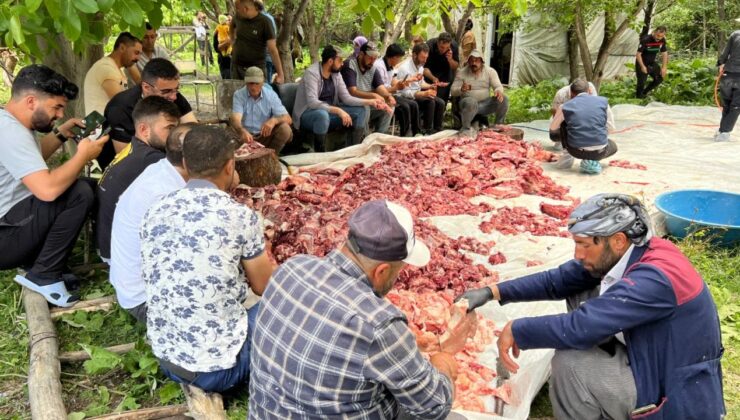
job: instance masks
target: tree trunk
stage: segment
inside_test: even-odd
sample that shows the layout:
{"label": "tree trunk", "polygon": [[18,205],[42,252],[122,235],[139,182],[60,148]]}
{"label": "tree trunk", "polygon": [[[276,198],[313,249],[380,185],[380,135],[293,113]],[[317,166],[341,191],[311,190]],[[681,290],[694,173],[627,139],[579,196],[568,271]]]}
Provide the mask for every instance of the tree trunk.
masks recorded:
{"label": "tree trunk", "polygon": [[451,17],[452,11],[448,9],[444,8],[440,8],[441,19],[443,24],[444,30],[449,33],[454,37],[456,33],[455,29],[452,24]]}
{"label": "tree trunk", "polygon": [[417,23],[418,17],[416,13],[414,13],[408,21],[409,23],[404,26],[404,37],[407,43],[411,43],[413,36],[412,30],[414,25]]}
{"label": "tree trunk", "polygon": [[333,0],[325,0],[325,6],[318,23],[316,14],[311,7],[307,8],[302,19],[305,36],[308,46],[311,62],[315,63],[320,61],[319,49],[329,29],[329,17],[332,14]]}
{"label": "tree trunk", "polygon": [[294,69],[292,59],[292,50],[291,39],[308,5],[309,0],[298,0],[296,5],[294,0],[288,0],[283,3],[284,7],[283,11],[282,22],[277,39],[277,44],[284,72],[284,79],[286,83],[294,81]]}
{"label": "tree trunk", "polygon": [[578,43],[575,30],[573,25],[570,25],[567,30],[566,34],[567,38],[568,51],[569,65],[569,71],[570,77],[569,79],[571,83],[576,80],[579,76],[578,67]]}
{"label": "tree trunk", "polygon": [[18,57],[12,49],[3,46],[0,50],[0,67],[2,67],[2,83],[9,88],[12,86],[14,72],[18,61]]}
{"label": "tree trunk", "polygon": [[575,30],[579,48],[579,52],[584,71],[585,76],[588,81],[593,81],[593,66],[590,52],[587,40],[586,29],[581,3],[577,2],[575,10]]}
{"label": "tree trunk", "polygon": [[640,36],[640,39],[648,35],[651,25],[652,20],[657,2],[657,0],[647,0],[644,10],[644,15],[643,26],[639,36]]}
{"label": "tree trunk", "polygon": [[604,37],[598,53],[596,62],[593,67],[592,75],[593,79],[588,79],[594,83],[598,90],[610,52],[616,41],[628,28],[643,8],[646,0],[638,0],[635,6],[631,12],[627,13],[624,19],[615,30],[616,25],[614,16],[609,13],[605,13],[604,33]]}
{"label": "tree trunk", "polygon": [[475,9],[475,5],[471,2],[468,2],[467,6],[461,18],[458,22],[457,29],[453,35],[458,42],[460,42],[465,32],[465,26],[467,21],[470,17]]}
{"label": "tree trunk", "polygon": [[[385,33],[383,39],[383,46],[387,48],[387,46],[397,41],[400,37],[402,33],[406,33],[410,34],[412,24],[411,23],[409,17],[416,3],[412,0],[403,0],[394,7],[395,22],[385,21]],[[405,37],[410,41],[410,35]]]}
{"label": "tree trunk", "polygon": [[717,4],[718,18],[720,25],[719,29],[717,32],[717,40],[718,52],[722,52],[724,50],[727,37],[723,24],[727,22],[725,4],[724,0],[717,0]]}

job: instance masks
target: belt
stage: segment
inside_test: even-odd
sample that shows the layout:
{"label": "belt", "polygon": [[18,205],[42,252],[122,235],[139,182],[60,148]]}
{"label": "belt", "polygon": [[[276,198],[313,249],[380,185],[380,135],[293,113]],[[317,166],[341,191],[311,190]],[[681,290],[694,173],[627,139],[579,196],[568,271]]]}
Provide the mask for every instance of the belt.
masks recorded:
{"label": "belt", "polygon": [[177,365],[162,359],[157,358],[161,367],[166,370],[184,380],[189,383],[191,383],[198,377],[199,373],[190,371],[183,368]]}

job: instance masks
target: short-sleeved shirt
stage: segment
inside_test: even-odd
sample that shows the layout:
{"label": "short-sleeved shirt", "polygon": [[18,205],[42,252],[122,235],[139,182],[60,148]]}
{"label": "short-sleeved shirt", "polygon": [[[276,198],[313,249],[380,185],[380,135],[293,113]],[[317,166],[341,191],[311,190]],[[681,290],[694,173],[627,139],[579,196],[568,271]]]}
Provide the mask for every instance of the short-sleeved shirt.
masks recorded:
{"label": "short-sleeved shirt", "polygon": [[235,27],[235,42],[232,48],[232,58],[236,65],[245,67],[254,66],[262,68],[265,66],[267,41],[275,38],[273,26],[269,19],[264,14],[259,14],[252,19],[242,18],[237,16],[233,18]]}
{"label": "short-sleeved shirt", "polygon": [[[418,66],[413,62],[413,58],[409,57],[398,66],[396,76],[400,81],[408,77],[416,76],[418,74],[423,75],[424,70],[424,66]],[[400,92],[402,96],[413,99],[415,93],[421,90],[421,82],[419,81],[412,82]]]}
{"label": "short-sleeved shirt", "polygon": [[148,166],[160,160],[165,157],[165,152],[152,147],[135,137],[131,143],[131,147],[123,150],[112,164],[106,168],[97,188],[98,207],[96,221],[96,234],[100,255],[105,258],[110,258],[111,232],[116,205],[120,196]]}
{"label": "short-sleeved shirt", "polygon": [[247,207],[234,201],[230,196],[208,181],[193,178],[184,188],[169,194],[150,207],[145,216],[140,231],[142,254],[142,274],[145,284],[147,300],[147,332],[154,354],[159,358],[192,372],[212,372],[228,369],[234,366],[247,336],[247,313],[242,303],[246,297],[247,287],[240,261],[255,258],[264,252],[263,232],[257,214]]}
{"label": "short-sleeved shirt", "polygon": [[[432,38],[427,42],[430,49],[428,57],[425,66],[431,73],[441,81],[452,82],[454,78],[454,74],[445,55],[439,53],[439,50],[437,46],[437,38]],[[452,56],[455,61],[459,62],[459,55],[457,43],[453,40],[450,46],[452,52]]]}
{"label": "short-sleeved shirt", "polygon": [[638,47],[638,52],[642,53],[642,61],[646,66],[654,63],[657,54],[660,53],[667,52],[666,42],[665,38],[658,40],[651,34],[642,38]]}
{"label": "short-sleeved shirt", "polygon": [[384,86],[387,88],[391,88],[393,77],[395,77],[395,70],[391,66],[387,64],[385,58],[375,60],[374,66],[377,74],[379,74]]}
{"label": "short-sleeved shirt", "polygon": [[23,184],[22,178],[33,173],[49,169],[42,156],[39,146],[30,130],[24,126],[14,116],[4,109],[0,109],[0,219],[4,216],[12,207],[24,199],[32,195],[31,191]]}
{"label": "short-sleeved shirt", "polygon": [[128,79],[122,70],[110,56],[105,56],[92,65],[85,76],[84,83],[84,95],[85,113],[88,114],[94,110],[103,115],[107,104],[111,100],[103,87],[103,83],[109,80],[112,80],[120,85],[123,91],[128,88]]}
{"label": "short-sleeved shirt", "polygon": [[368,419],[391,419],[397,417],[400,407],[422,419],[444,419],[451,409],[453,385],[449,379],[434,368],[421,354],[403,313],[387,300],[375,295],[368,279],[359,266],[341,252],[336,250],[323,258],[301,255],[289,259],[275,271],[263,294],[253,333],[251,356],[249,419],[281,418],[308,419],[318,418]]}
{"label": "short-sleeved shirt", "polygon": [[232,112],[242,114],[241,124],[248,131],[253,134],[260,133],[262,125],[270,118],[289,114],[277,95],[269,85],[264,84],[259,98],[255,99],[250,96],[246,87],[239,89],[235,92],[233,97]]}
{"label": "short-sleeved shirt", "polygon": [[185,181],[172,164],[166,159],[161,159],[144,170],[124,192],[120,197],[115,209],[112,225],[110,243],[110,280],[115,289],[117,301],[123,308],[130,309],[146,302],[145,287],[141,272],[142,264],[139,228],[146,212],[152,205],[164,196],[185,186]]}
{"label": "short-sleeved shirt", "polygon": [[357,58],[353,57],[344,61],[343,65],[341,69],[341,74],[347,88],[356,87],[359,91],[368,92],[374,91],[378,87],[383,85],[383,81],[382,77],[374,66],[367,70],[363,73],[360,68]]}
{"label": "short-sleeved shirt", "polygon": [[[111,127],[110,136],[111,140],[127,143],[131,141],[135,133],[135,126],[133,120],[133,110],[135,106],[142,98],[142,88],[140,84],[125,91],[119,93],[113,97],[106,107],[104,115],[106,119],[106,124]],[[102,169],[106,168],[116,155],[112,141],[107,141],[97,159]],[[182,116],[183,116],[193,111],[188,101],[182,94],[178,93],[174,102]]]}

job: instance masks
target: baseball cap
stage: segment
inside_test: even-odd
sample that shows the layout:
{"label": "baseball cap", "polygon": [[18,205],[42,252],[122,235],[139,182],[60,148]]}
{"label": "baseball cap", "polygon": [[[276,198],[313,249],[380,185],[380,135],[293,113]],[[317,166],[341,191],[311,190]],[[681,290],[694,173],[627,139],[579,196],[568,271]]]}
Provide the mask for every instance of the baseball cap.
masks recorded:
{"label": "baseball cap", "polygon": [[348,242],[353,251],[375,260],[387,262],[402,261],[413,266],[422,267],[430,261],[430,251],[424,243],[416,239],[414,233],[413,219],[409,211],[401,205],[385,200],[375,200],[366,203],[359,207],[350,217],[348,222],[349,226]]}
{"label": "baseball cap", "polygon": [[367,55],[372,57],[376,57],[376,58],[380,56],[380,54],[375,43],[371,41],[369,41],[360,47],[360,51],[365,53]]}
{"label": "baseball cap", "polygon": [[253,66],[246,69],[245,74],[245,79],[244,79],[246,83],[260,83],[264,82],[264,73],[259,67]]}

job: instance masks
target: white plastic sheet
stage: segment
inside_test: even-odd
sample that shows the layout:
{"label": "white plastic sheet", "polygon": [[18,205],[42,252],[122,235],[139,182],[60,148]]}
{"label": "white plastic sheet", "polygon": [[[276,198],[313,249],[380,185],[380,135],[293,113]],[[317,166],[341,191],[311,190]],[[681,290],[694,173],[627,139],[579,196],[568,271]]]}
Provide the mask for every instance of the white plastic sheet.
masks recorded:
{"label": "white plastic sheet", "polygon": [[[604,172],[596,177],[579,173],[577,163],[569,170],[556,170],[553,163],[543,164],[546,173],[560,184],[571,187],[571,195],[583,199],[600,192],[619,192],[638,196],[654,211],[653,201],[660,192],[685,188],[709,188],[740,192],[740,171],[737,160],[740,150],[740,139],[736,133],[730,143],[714,143],[711,137],[718,127],[719,113],[717,108],[670,106],[655,103],[647,106],[619,105],[613,108],[618,130],[609,137],[618,143],[619,152],[604,162]],[[572,257],[573,243],[568,238],[529,235],[503,235],[497,232],[486,234],[478,229],[480,222],[491,215],[484,214],[476,216],[463,215],[431,217],[427,219],[449,237],[468,236],[483,240],[495,240],[494,252],[501,251],[507,256],[507,263],[488,267],[498,272],[502,281],[554,267]],[[515,401],[505,407],[504,418],[523,419],[528,417],[531,402],[549,375],[553,350],[522,351],[519,362],[522,369],[510,379]],[[368,137],[363,144],[329,153],[289,156],[284,159],[290,164],[303,167],[343,169],[357,163],[372,164],[377,160],[383,145],[415,140],[375,134]],[[564,312],[564,302],[519,303],[501,306],[493,301],[479,310],[484,316],[495,321],[500,329],[510,319]],[[556,204],[560,202],[537,196],[523,195],[512,199],[498,200],[487,197],[477,197],[472,200],[485,200],[496,206],[523,206],[535,213],[539,212],[539,203],[544,201]],[[547,148],[551,146],[547,132],[548,120],[515,125],[525,129],[525,141],[539,141]],[[647,165],[646,171],[606,166],[613,158]],[[494,370],[498,350],[492,344],[480,358],[480,362]],[[459,411],[460,415],[472,420],[493,418],[490,414]],[[487,256],[468,253],[475,262],[488,265]],[[425,139],[432,140],[453,136],[455,131],[446,131]],[[544,262],[540,266],[526,267],[528,259]]]}

